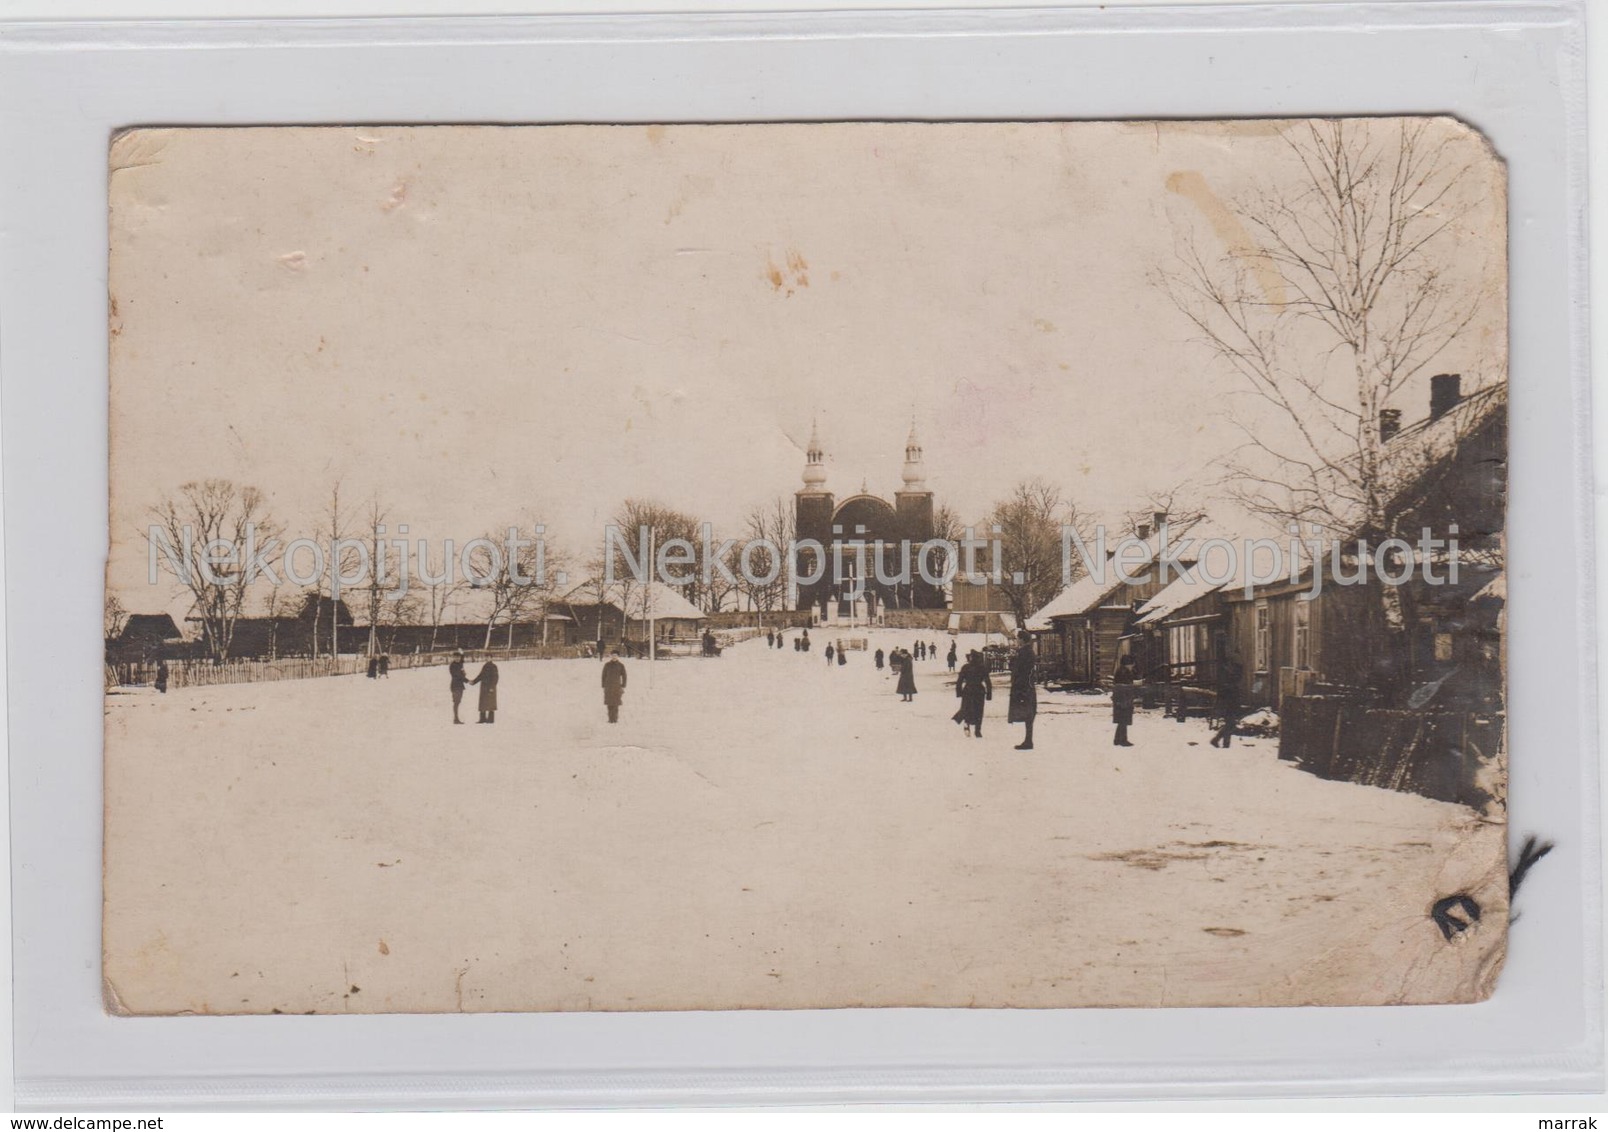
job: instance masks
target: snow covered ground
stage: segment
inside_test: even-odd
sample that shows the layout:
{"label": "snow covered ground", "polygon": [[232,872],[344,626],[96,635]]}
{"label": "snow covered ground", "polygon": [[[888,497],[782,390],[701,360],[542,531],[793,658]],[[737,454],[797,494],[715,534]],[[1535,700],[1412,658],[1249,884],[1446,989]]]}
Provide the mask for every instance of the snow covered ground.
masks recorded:
{"label": "snow covered ground", "polygon": [[[471,687],[463,726],[452,726],[445,670],[115,695],[108,698],[106,968],[109,999],[134,1012],[467,1011],[891,1005],[1013,1006],[1370,1003],[1472,1000],[1488,993],[1505,945],[1504,830],[1461,807],[1368,787],[1319,780],[1276,760],[1276,740],[1240,741],[1228,752],[1209,747],[1206,727],[1140,712],[1129,749],[1112,747],[1107,700],[1075,694],[1043,695],[1034,752],[1018,752],[1001,685],[980,740],[948,721],[957,704],[941,658],[917,664],[918,697],[905,705],[865,651],[829,668],[821,654],[831,635],[816,632],[810,655],[747,641],[719,658],[632,662],[621,723],[606,724],[596,661],[522,661],[503,664],[497,724],[476,726]],[[1448,943],[1428,916],[1435,899],[1472,892],[1486,915]],[[914,643],[916,632],[874,631],[870,647]]]}

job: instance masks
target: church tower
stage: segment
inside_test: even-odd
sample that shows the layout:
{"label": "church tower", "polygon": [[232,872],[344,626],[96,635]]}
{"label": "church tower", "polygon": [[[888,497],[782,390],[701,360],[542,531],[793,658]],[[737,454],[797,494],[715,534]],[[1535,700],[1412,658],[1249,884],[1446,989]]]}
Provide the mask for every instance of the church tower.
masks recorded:
{"label": "church tower", "polygon": [[[824,462],[824,452],[818,435],[818,424],[813,424],[806,455],[806,465],[803,471],[803,486],[795,495],[795,536],[798,541],[814,540],[829,550],[833,542],[832,521],[834,510],[834,497],[826,487],[827,474]],[[812,585],[800,585],[795,607],[802,609],[812,608],[822,595],[832,588],[828,577]],[[812,577],[820,568],[815,562],[806,560],[810,552],[802,549],[795,565],[797,577]]]}
{"label": "church tower", "polygon": [[[923,451],[914,419],[906,443],[902,479],[902,489],[895,493],[895,506],[901,537],[909,541],[912,551],[912,564],[921,545],[934,537],[934,495],[927,487]],[[912,582],[912,602],[919,608],[943,608],[944,602],[942,590],[925,582],[917,573]]]}

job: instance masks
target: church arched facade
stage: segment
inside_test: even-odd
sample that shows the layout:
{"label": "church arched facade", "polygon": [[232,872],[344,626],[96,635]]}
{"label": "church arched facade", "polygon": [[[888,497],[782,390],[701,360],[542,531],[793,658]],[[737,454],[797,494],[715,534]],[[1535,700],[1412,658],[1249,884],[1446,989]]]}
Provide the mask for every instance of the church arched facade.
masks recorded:
{"label": "church arched facade", "polygon": [[[933,494],[926,486],[923,453],[914,425],[906,444],[901,488],[891,501],[863,490],[838,501],[828,486],[822,447],[817,430],[812,430],[802,487],[795,495],[796,536],[800,543],[819,543],[821,559],[812,548],[801,549],[795,567],[799,580],[796,609],[812,611],[821,623],[875,623],[887,609],[946,609],[944,589],[921,578],[917,558],[922,546],[935,536]],[[929,574],[942,576],[942,560],[936,556],[929,562]]]}

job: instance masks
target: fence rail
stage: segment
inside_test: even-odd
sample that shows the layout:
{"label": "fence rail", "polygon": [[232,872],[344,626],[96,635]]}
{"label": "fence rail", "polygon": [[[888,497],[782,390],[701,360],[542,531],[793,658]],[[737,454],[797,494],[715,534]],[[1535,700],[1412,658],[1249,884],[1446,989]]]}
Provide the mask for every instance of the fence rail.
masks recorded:
{"label": "fence rail", "polygon": [[[264,682],[366,674],[369,659],[361,654],[336,657],[302,657],[267,660],[235,660],[219,663],[201,659],[172,660],[168,662],[168,681],[171,688]],[[591,654],[590,646],[534,646],[510,649],[475,650],[473,657],[499,660],[576,658]],[[148,686],[156,683],[157,665],[153,662],[120,662],[108,665],[108,686]],[[452,660],[453,649],[436,652],[394,655],[388,659],[391,670],[443,666]]]}

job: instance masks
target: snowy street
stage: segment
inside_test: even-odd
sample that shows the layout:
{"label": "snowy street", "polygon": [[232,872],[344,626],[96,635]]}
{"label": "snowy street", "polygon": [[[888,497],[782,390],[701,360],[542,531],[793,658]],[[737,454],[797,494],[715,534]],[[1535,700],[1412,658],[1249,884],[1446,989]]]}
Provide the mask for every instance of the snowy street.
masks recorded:
{"label": "snowy street", "polygon": [[[631,662],[620,724],[606,724],[596,661],[515,661],[502,664],[496,725],[476,726],[474,687],[453,727],[446,668],[394,672],[387,680],[350,677],[110,695],[107,701],[108,755],[107,958],[109,995],[136,972],[143,996],[121,1000],[132,1013],[225,1013],[899,1005],[988,1006],[1288,1004],[1472,1000],[1487,992],[1502,958],[1504,830],[1462,807],[1380,789],[1320,780],[1277,760],[1277,740],[1238,739],[1230,751],[1209,747],[1207,725],[1138,712],[1129,749],[1114,747],[1105,697],[1041,692],[1035,751],[1016,752],[1022,728],[1005,724],[1008,677],[999,673],[982,739],[967,738],[949,718],[958,705],[942,656],[917,663],[915,702],[904,704],[866,650],[828,667],[822,651],[837,635],[819,630],[808,655],[747,641],[718,658]],[[1491,920],[1447,942],[1427,913],[1438,897],[1473,892]],[[914,644],[916,632],[851,630],[874,648]],[[918,634],[947,650],[948,635]]]}

